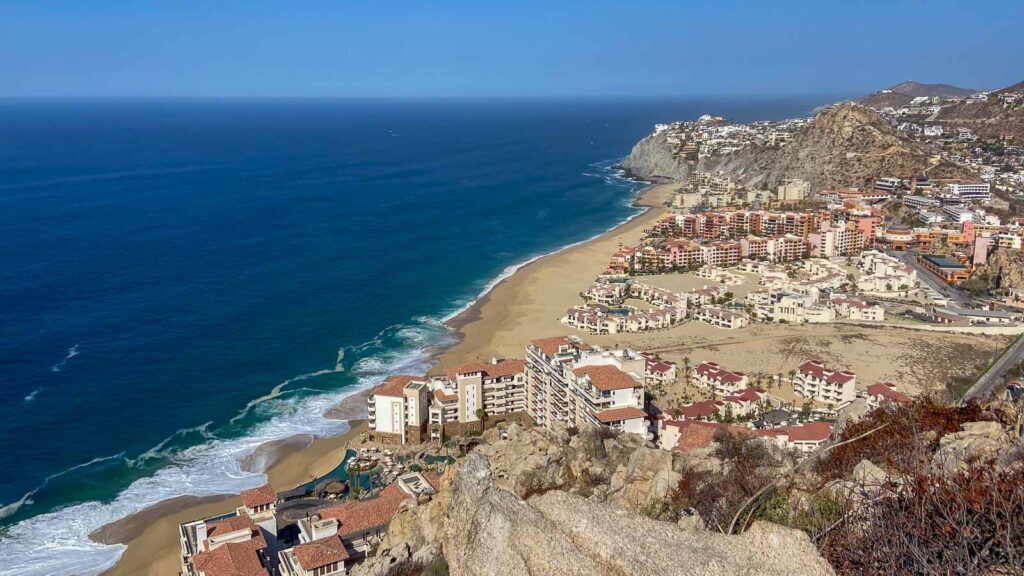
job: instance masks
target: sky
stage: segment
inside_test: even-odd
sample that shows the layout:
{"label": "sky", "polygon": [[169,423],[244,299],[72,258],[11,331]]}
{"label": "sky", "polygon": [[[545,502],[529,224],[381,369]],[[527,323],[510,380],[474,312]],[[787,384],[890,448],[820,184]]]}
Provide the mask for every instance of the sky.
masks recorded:
{"label": "sky", "polygon": [[0,0],[0,96],[171,96],[344,97],[569,96],[866,93],[906,80],[949,83],[972,88],[997,88],[1024,80],[1024,1],[977,2],[931,1],[663,1],[488,1],[379,2],[310,0],[229,2],[178,0],[162,2],[101,0],[16,2]]}

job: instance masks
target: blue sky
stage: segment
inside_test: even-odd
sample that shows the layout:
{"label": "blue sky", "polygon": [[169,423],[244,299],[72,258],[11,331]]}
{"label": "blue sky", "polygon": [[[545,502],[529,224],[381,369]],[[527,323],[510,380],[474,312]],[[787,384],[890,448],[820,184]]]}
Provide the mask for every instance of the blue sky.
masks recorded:
{"label": "blue sky", "polygon": [[510,96],[864,93],[908,79],[992,89],[1024,80],[1024,2],[882,2],[834,1],[608,2],[597,0],[570,2],[437,1],[429,2],[288,1],[194,2],[0,0],[0,96]]}

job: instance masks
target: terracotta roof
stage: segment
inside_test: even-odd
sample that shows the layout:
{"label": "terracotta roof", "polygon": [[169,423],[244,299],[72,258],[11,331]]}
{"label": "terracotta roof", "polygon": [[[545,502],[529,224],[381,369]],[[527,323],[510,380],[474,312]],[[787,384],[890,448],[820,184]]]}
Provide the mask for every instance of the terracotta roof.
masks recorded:
{"label": "terracotta roof", "polygon": [[692,419],[713,416],[723,405],[722,401],[710,400],[706,400],[693,403],[687,406],[683,406],[680,410],[681,415],[687,419]]}
{"label": "terracotta roof", "polygon": [[458,396],[454,394],[448,394],[443,391],[439,389],[436,389],[432,392],[435,398],[442,402],[452,402],[458,400]]}
{"label": "terracotta roof", "polygon": [[655,361],[650,364],[648,370],[653,373],[664,373],[668,372],[674,368],[675,364],[667,362],[661,361]]}
{"label": "terracotta roof", "polygon": [[339,522],[339,536],[344,537],[359,534],[380,527],[387,526],[396,513],[403,500],[410,497],[396,484],[392,484],[383,490],[380,495],[372,499],[349,502],[333,507],[324,509],[319,512],[320,518],[336,518]]}
{"label": "terracotta roof", "polygon": [[647,414],[642,410],[635,407],[624,407],[605,410],[595,415],[598,420],[603,423],[609,423],[640,418],[644,418]]}
{"label": "terracotta roof", "polygon": [[269,576],[269,571],[262,565],[257,552],[267,547],[267,543],[258,529],[256,535],[249,540],[224,544],[211,551],[198,554],[192,558],[193,566],[207,576]]}
{"label": "terracotta roof", "polygon": [[900,403],[908,403],[912,402],[911,398],[896,390],[896,385],[892,383],[877,383],[868,386],[866,389],[868,394],[872,396],[879,396],[888,401],[894,401]]}
{"label": "terracotta roof", "polygon": [[530,343],[534,346],[541,350],[546,356],[553,357],[558,353],[561,346],[574,344],[573,340],[567,336],[561,336],[559,337],[552,337],[534,340]]}
{"label": "terracotta roof", "polygon": [[855,376],[852,372],[846,371],[835,371],[826,367],[821,361],[813,360],[802,363],[799,368],[800,372],[805,374],[809,374],[819,379],[823,379],[830,383],[843,384],[852,380]]}
{"label": "terracotta roof", "polygon": [[258,506],[275,503],[278,499],[275,490],[268,484],[257,488],[242,491],[240,495],[243,503],[247,508],[255,508]]}
{"label": "terracotta roof", "polygon": [[718,430],[725,430],[734,434],[753,434],[750,429],[723,423],[702,422],[690,420],[686,420],[677,425],[681,434],[672,450],[676,451],[684,451],[702,448],[709,446]]}
{"label": "terracotta roof", "polygon": [[226,519],[206,522],[207,532],[207,539],[227,533],[248,528],[254,530],[256,526],[252,519],[245,515],[233,516]]}
{"label": "terracotta roof", "polygon": [[404,389],[407,384],[414,381],[422,381],[426,380],[422,376],[404,375],[393,375],[385,379],[383,383],[379,385],[372,390],[372,395],[376,395],[394,397],[404,397]]}
{"label": "terracotta roof", "polygon": [[705,362],[697,366],[695,370],[698,374],[719,381],[729,383],[736,383],[743,380],[744,374],[739,372],[735,373],[721,368],[718,364],[711,362]]}
{"label": "terracotta roof", "polygon": [[748,387],[736,393],[725,398],[727,400],[735,400],[747,402],[755,402],[759,401],[766,391],[759,388]]}
{"label": "terracotta roof", "polygon": [[640,386],[640,383],[635,380],[628,374],[616,367],[611,365],[599,365],[595,366],[586,366],[573,369],[573,373],[578,377],[588,376],[592,384],[600,391],[608,391],[632,388]]}
{"label": "terracotta roof", "polygon": [[800,441],[822,441],[826,440],[830,437],[832,430],[832,425],[827,422],[812,422],[799,426],[791,426],[786,429],[791,441],[795,442]]}
{"label": "terracotta roof", "polygon": [[326,538],[295,546],[292,550],[302,569],[309,571],[335,563],[340,563],[349,558],[347,551],[341,539],[336,536]]}

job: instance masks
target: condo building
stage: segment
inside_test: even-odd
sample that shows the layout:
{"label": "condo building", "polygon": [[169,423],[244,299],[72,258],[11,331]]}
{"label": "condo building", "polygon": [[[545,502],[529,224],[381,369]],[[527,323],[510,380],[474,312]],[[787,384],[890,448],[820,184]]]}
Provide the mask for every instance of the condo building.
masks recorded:
{"label": "condo building", "polygon": [[854,373],[847,371],[836,371],[825,366],[823,362],[815,360],[802,363],[799,367],[794,384],[794,390],[797,395],[810,399],[834,405],[840,405],[853,401],[856,396],[855,384],[856,380]]}
{"label": "condo building", "polygon": [[271,576],[272,559],[277,547],[277,535],[276,510],[277,494],[270,486],[243,491],[241,495],[243,505],[230,514],[179,524],[180,563],[182,576]]}
{"label": "condo building", "polygon": [[718,394],[726,395],[735,393],[749,386],[749,379],[747,375],[741,372],[731,372],[712,362],[704,362],[693,368],[693,380],[699,386],[712,389]]}
{"label": "condo building", "polygon": [[588,425],[598,425],[648,437],[646,414],[644,407],[644,382],[647,359],[627,349],[606,351],[589,345],[574,337],[552,337],[532,341],[527,347],[526,369],[527,385],[527,412],[537,425],[550,428],[560,425],[567,427],[580,427]]}

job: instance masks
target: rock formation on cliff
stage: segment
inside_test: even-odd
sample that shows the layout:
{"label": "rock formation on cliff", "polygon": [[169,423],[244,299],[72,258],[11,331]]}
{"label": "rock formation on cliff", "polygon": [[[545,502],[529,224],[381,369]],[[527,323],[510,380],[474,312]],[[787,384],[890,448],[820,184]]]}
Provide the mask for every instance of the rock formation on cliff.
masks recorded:
{"label": "rock formation on cliff", "polygon": [[1024,253],[1018,250],[1012,250],[1001,248],[991,254],[986,263],[978,267],[974,275],[980,278],[987,278],[989,288],[999,289],[1016,288],[1024,288]]}
{"label": "rock formation on cliff", "polygon": [[480,447],[445,476],[440,494],[427,504],[413,505],[399,512],[378,555],[352,572],[357,575],[382,576],[403,565],[428,566],[443,559],[451,575],[608,575],[823,574],[834,573],[804,532],[757,521],[741,536],[729,536],[704,529],[699,521],[661,522],[644,514],[650,503],[665,498],[679,482],[677,455],[645,446],[642,440],[629,435],[611,436],[592,429],[575,434],[534,429],[522,430],[513,425],[509,439]]}
{"label": "rock formation on cliff", "polygon": [[[739,183],[751,188],[772,189],[787,178],[798,178],[808,181],[814,190],[851,186],[869,187],[880,174],[902,177],[921,172],[928,167],[929,151],[921,144],[901,134],[876,112],[855,103],[842,103],[822,111],[805,127],[798,131],[786,145],[779,147],[753,145],[729,154],[706,156],[693,163],[677,155],[663,133],[650,135],[639,142],[622,164],[623,168],[635,176],[654,181],[685,180],[693,171],[714,172],[722,171]],[[932,177],[961,177],[966,175],[957,167],[940,165],[928,171]]]}

